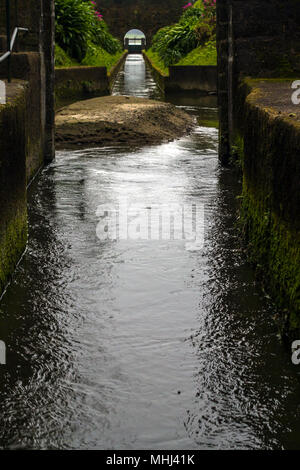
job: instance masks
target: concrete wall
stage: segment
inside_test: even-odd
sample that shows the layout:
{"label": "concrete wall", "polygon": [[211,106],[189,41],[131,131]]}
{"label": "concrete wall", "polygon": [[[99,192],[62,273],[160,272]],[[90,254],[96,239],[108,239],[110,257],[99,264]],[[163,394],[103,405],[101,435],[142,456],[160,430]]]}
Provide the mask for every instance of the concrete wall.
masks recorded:
{"label": "concrete wall", "polygon": [[[296,78],[300,79],[300,2],[296,0],[247,0],[217,0],[218,87],[220,130],[219,154],[222,164],[240,164],[243,180],[243,189],[240,218],[242,232],[246,240],[249,258],[257,270],[258,278],[276,301],[281,313],[279,319],[281,331],[298,337],[300,332],[300,233],[299,192],[300,170],[299,158],[300,138],[300,114],[291,102],[291,83]],[[264,84],[258,84],[257,77],[265,77]],[[282,77],[291,77],[285,83]],[[251,80],[247,76],[257,78]]]}
{"label": "concrete wall", "polygon": [[[11,33],[16,26],[29,28],[29,34],[19,36],[11,60],[11,67],[12,83],[7,85],[9,101],[4,105],[0,105],[0,296],[26,246],[27,236],[27,228],[26,191],[27,185],[44,163],[54,158],[54,0],[25,0],[21,1],[10,1],[11,7]],[[6,19],[5,0],[0,0],[0,54],[5,51],[7,47],[5,34],[6,30]],[[0,64],[0,79],[7,79],[7,62]]]}
{"label": "concrete wall", "polygon": [[27,142],[26,109],[29,103],[28,85],[23,82],[15,82],[7,88],[8,103],[0,106],[0,202],[0,296],[17,263],[24,250],[27,239],[27,212],[26,189],[26,160]]}
{"label": "concrete wall", "polygon": [[182,13],[182,8],[184,4],[183,0],[120,0],[96,0],[99,8],[112,33],[122,41],[126,33],[133,28],[140,29],[146,36],[148,45],[151,41],[153,36],[160,28],[177,22]]}
{"label": "concrete wall", "polygon": [[217,89],[217,66],[173,66],[169,67],[169,76],[163,75],[151,61],[145,52],[143,55],[152,72],[154,78],[161,89],[164,93],[189,92],[205,94],[212,93],[216,93]]}
{"label": "concrete wall", "polygon": [[[40,55],[40,64],[38,74],[35,65],[31,75],[30,84],[34,79],[35,85],[35,93],[40,93],[40,100],[41,104],[40,111],[40,119],[43,124],[43,147],[42,152],[44,161],[51,161],[54,157],[55,148],[54,147],[54,43],[55,27],[54,0],[22,0],[22,2],[18,0],[10,2],[11,6],[11,31],[17,26],[25,27],[29,29],[29,33],[25,34],[21,33],[17,38],[15,52],[34,52]],[[0,0],[0,37],[2,38],[0,42],[0,47],[6,48],[6,41],[5,37],[6,29],[5,0]],[[18,71],[17,77],[27,80],[29,74],[27,66],[22,77],[22,67],[18,66],[20,60],[16,58],[15,67]],[[1,76],[5,76],[6,72],[6,65],[3,64],[0,69]],[[32,60],[28,58],[28,64]]]}
{"label": "concrete wall", "polygon": [[57,68],[55,71],[55,86],[56,108],[60,107],[61,103],[65,100],[75,99],[75,101],[96,95],[100,96],[101,95],[109,94],[109,81],[106,67],[72,67],[70,68]]}
{"label": "concrete wall", "polygon": [[217,66],[171,66],[169,69],[169,78],[166,82],[166,92],[177,91],[189,91],[207,93],[216,93],[217,89]]}
{"label": "concrete wall", "polygon": [[281,315],[277,319],[282,333],[298,339],[300,331],[300,195],[299,187],[300,177],[299,151],[300,147],[300,109],[297,116],[282,102],[278,102],[281,96],[287,96],[289,101],[291,82],[247,81],[240,86],[239,103],[240,126],[235,130],[239,132],[236,142],[236,147],[240,154],[243,177],[243,188],[240,219],[242,231],[247,242],[249,259],[255,266],[258,277],[264,285],[267,292],[271,294],[279,307]]}
{"label": "concrete wall", "polygon": [[55,86],[56,108],[58,108],[73,101],[90,98],[93,96],[100,96],[109,94],[119,71],[125,62],[127,55],[125,51],[116,64],[108,71],[106,67],[82,67],[56,68],[55,73]]}
{"label": "concrete wall", "polygon": [[237,92],[240,76],[272,77],[285,76],[300,73],[300,0],[217,0],[217,36],[218,58],[218,83],[220,126],[220,160],[226,164],[230,159],[233,134],[234,97]]}
{"label": "concrete wall", "polygon": [[[41,89],[42,84],[40,79],[42,71],[43,65],[41,61],[41,55],[35,51],[31,53],[17,53],[13,55],[11,63],[12,76],[16,79],[26,80],[29,84],[28,91],[30,98],[26,112],[26,122],[28,127],[27,140],[27,144],[28,150],[26,154],[26,173],[28,183],[42,165],[43,165],[44,159],[45,131],[45,107],[44,96]],[[6,78],[6,62],[0,65],[0,79]]]}

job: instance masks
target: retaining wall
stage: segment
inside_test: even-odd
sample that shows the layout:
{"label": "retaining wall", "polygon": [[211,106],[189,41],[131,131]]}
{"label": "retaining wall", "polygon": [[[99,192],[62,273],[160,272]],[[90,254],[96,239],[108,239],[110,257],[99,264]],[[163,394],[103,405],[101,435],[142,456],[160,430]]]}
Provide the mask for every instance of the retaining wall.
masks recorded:
{"label": "retaining wall", "polygon": [[[243,178],[243,191],[240,217],[249,255],[265,288],[273,297],[280,309],[279,319],[281,330],[291,336],[300,334],[300,246],[299,191],[300,171],[299,167],[300,129],[300,114],[291,101],[291,82],[300,76],[300,4],[299,0],[248,0],[217,0],[218,93],[220,130],[219,135],[219,160],[226,165],[240,161]],[[274,77],[291,77],[288,81],[278,80]],[[265,78],[259,85],[257,76]]]}
{"label": "retaining wall", "polygon": [[25,248],[27,239],[27,212],[26,189],[26,158],[28,146],[28,138],[26,120],[27,109],[30,99],[29,86],[24,82],[18,82],[14,81],[7,89],[7,105],[0,105],[0,171],[0,242],[0,295],[5,287],[19,260]]}
{"label": "retaining wall", "polygon": [[235,125],[236,133],[236,149],[241,159],[243,175],[243,189],[241,209],[241,220],[243,232],[247,242],[249,258],[254,264],[260,279],[276,301],[281,313],[278,319],[282,333],[298,339],[300,331],[300,195],[299,187],[300,177],[299,151],[300,147],[300,111],[292,113],[292,105],[289,101],[286,109],[285,102],[290,96],[290,81],[284,82],[253,81],[247,80],[240,85],[237,98],[239,123]]}
{"label": "retaining wall", "polygon": [[67,102],[69,104],[70,102],[88,98],[94,96],[100,96],[109,94],[119,71],[127,57],[127,52],[126,50],[117,63],[108,72],[106,67],[88,67],[80,66],[76,67],[60,68],[55,68],[55,92],[56,110]]}
{"label": "retaining wall", "polygon": [[[28,129],[26,136],[26,144],[27,148],[26,157],[26,178],[28,183],[34,176],[44,162],[45,140],[45,126],[46,122],[45,107],[45,103],[43,90],[44,84],[41,76],[43,72],[43,68],[41,55],[35,51],[28,53],[17,53],[13,54],[11,62],[12,76],[16,79],[26,80],[28,83],[28,91],[29,99],[27,109],[26,107],[25,122]],[[6,64],[5,62],[0,65],[0,79],[6,78]]]}
{"label": "retaining wall", "polygon": [[[11,33],[16,26],[28,28],[29,32],[18,36],[11,60],[11,67],[12,83],[8,85],[8,103],[0,106],[0,296],[26,246],[27,231],[26,191],[27,185],[45,162],[51,161],[54,157],[54,32],[55,28],[54,7],[54,0],[23,0],[22,3],[10,1],[11,13]],[[6,51],[6,0],[0,0],[0,54]],[[0,79],[7,79],[7,62],[0,64]]]}
{"label": "retaining wall", "polygon": [[165,88],[166,92],[182,91],[189,92],[188,91],[206,93],[216,93],[217,87],[217,66],[171,66],[169,69],[169,77],[166,81],[166,86]]}
{"label": "retaining wall", "polygon": [[152,62],[145,51],[143,53],[146,62],[150,67],[154,78],[161,89],[165,94],[177,92],[189,92],[205,94],[216,93],[217,89],[217,66],[169,66],[169,75],[164,75]]}

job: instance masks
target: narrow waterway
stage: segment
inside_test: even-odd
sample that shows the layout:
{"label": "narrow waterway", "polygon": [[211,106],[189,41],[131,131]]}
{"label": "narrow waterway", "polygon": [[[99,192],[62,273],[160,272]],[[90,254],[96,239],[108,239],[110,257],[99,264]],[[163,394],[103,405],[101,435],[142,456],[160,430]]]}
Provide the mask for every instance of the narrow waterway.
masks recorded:
{"label": "narrow waterway", "polygon": [[[31,186],[29,205],[29,238],[28,249],[0,305],[0,337],[7,345],[7,367],[0,366],[0,446],[7,448],[122,449],[275,449],[300,447],[300,398],[299,371],[291,362],[289,354],[280,343],[273,320],[276,311],[255,284],[253,274],[241,250],[235,223],[240,186],[235,174],[219,167],[217,153],[218,131],[214,124],[217,119],[216,101],[214,97],[199,99],[173,97],[174,101],[198,118],[198,126],[192,135],[164,145],[133,149],[121,147],[58,152],[56,160],[44,170]],[[185,240],[176,239],[140,240],[103,240],[97,232],[102,204],[113,206],[121,202],[147,208],[157,205],[204,206],[204,247],[191,250]],[[141,56],[130,56],[116,82],[114,93],[161,98],[160,94]]]}

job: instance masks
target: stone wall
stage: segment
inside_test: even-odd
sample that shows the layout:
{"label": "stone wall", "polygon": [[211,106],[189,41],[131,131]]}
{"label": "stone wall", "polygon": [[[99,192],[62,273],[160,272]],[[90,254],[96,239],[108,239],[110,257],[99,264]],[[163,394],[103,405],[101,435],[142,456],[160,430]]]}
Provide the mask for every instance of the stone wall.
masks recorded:
{"label": "stone wall", "polygon": [[[16,26],[29,28],[28,34],[21,34],[18,38],[11,60],[11,84],[6,83],[8,94],[8,103],[0,105],[0,296],[26,246],[27,236],[27,185],[44,163],[54,158],[54,0],[11,0],[11,34]],[[7,50],[6,31],[6,17],[5,0],[0,0],[0,55]],[[7,61],[0,64],[0,78],[3,82],[7,77]]]}
{"label": "stone wall", "polygon": [[249,258],[256,268],[259,278],[276,301],[280,311],[279,319],[282,330],[292,336],[300,333],[300,233],[299,192],[300,170],[299,160],[300,136],[300,113],[291,101],[291,85],[293,80],[300,79],[300,2],[296,0],[247,0],[217,0],[218,87],[220,130],[219,153],[222,164],[240,164],[243,180],[243,189],[240,218],[242,230],[247,244]]}
{"label": "stone wall", "polygon": [[146,62],[150,68],[153,76],[156,82],[165,95],[179,92],[183,92],[187,94],[210,94],[216,94],[217,90],[217,66],[169,66],[169,75],[165,74],[165,75],[154,65],[145,50],[143,54]]}
{"label": "stone wall", "polygon": [[219,107],[220,117],[220,160],[226,164],[230,159],[233,134],[234,103],[240,76],[274,77],[300,74],[300,0],[217,0],[217,21],[218,71]]}
{"label": "stone wall", "polygon": [[56,68],[55,73],[55,93],[56,109],[75,101],[90,98],[94,96],[102,96],[110,94],[118,73],[125,61],[128,53],[125,51],[115,65],[109,70],[105,67],[81,67]]}
{"label": "stone wall", "polygon": [[[36,93],[40,93],[40,118],[43,127],[42,132],[42,153],[44,161],[51,161],[54,157],[54,47],[55,23],[54,4],[54,0],[15,0],[11,2],[11,33],[16,26],[28,28],[29,32],[25,34],[20,33],[16,42],[15,52],[34,52],[40,55],[39,59],[40,63],[39,72],[34,75],[34,71],[30,72],[31,78],[35,83],[34,88]],[[4,47],[6,48],[6,19],[5,0],[0,0],[0,54]],[[27,80],[29,74],[27,66],[22,77],[22,67],[15,65],[18,70],[17,77]],[[0,72],[2,77],[6,75],[6,62],[1,67]],[[26,63],[30,63],[31,59],[29,57]],[[37,72],[35,65],[34,67],[35,72]],[[14,63],[18,62],[18,58]]]}
{"label": "stone wall", "polygon": [[151,42],[153,36],[161,27],[176,23],[182,13],[182,8],[185,3],[184,0],[121,0],[96,0],[99,8],[112,33],[122,41],[126,33],[132,29],[139,29],[143,31],[146,36],[148,44]]}
{"label": "stone wall", "polygon": [[25,248],[27,239],[27,212],[26,189],[26,142],[27,138],[26,131],[26,108],[29,103],[28,85],[23,82],[15,82],[7,88],[7,105],[0,105],[0,141],[1,145],[0,158],[0,264],[0,296]]}
{"label": "stone wall", "polygon": [[217,66],[172,66],[168,68],[170,72],[168,80],[166,82],[166,92],[174,92],[178,91],[191,92],[212,93],[216,93],[217,89]]}

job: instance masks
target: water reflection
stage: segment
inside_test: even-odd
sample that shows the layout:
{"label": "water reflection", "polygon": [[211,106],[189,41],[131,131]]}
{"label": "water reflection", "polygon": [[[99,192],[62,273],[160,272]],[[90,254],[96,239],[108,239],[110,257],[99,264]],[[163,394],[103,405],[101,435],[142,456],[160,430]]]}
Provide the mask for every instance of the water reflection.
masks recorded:
{"label": "water reflection", "polygon": [[[256,287],[252,273],[240,248],[235,226],[236,198],[240,191],[240,185],[235,174],[219,168],[217,156],[218,130],[200,124],[192,135],[172,143],[132,150],[126,147],[59,152],[56,161],[42,172],[31,188],[29,204],[30,236],[28,250],[1,304],[0,313],[1,338],[6,341],[8,349],[8,366],[0,369],[0,446],[15,448],[195,449],[208,448],[299,448],[299,384],[295,369],[278,341],[272,320],[273,308]],[[96,211],[99,204],[115,202],[126,198],[129,202],[139,202],[146,206],[154,202],[205,203],[205,245],[203,251],[186,251],[184,241],[100,241],[96,235],[97,218]],[[201,119],[216,120],[216,109],[211,101],[194,106],[188,102],[187,109]],[[155,85],[150,75],[144,75],[146,97]],[[143,92],[141,76],[136,88]]]}
{"label": "water reflection", "polygon": [[150,70],[146,65],[141,54],[129,54],[123,69],[119,74],[114,85],[112,93],[114,95],[124,95],[155,99],[162,99],[162,94],[153,79]]}

